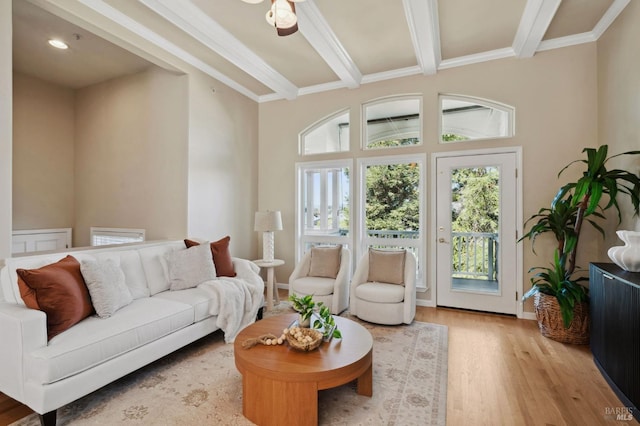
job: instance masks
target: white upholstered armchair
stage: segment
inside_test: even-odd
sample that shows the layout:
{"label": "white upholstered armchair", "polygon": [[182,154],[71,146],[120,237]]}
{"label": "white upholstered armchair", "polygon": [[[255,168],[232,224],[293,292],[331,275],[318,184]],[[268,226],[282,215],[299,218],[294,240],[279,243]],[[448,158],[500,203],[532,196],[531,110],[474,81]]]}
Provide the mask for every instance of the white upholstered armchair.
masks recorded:
{"label": "white upholstered armchair", "polygon": [[301,260],[296,266],[289,279],[289,294],[295,294],[299,296],[312,295],[315,302],[322,302],[329,307],[332,314],[339,314],[347,308],[349,303],[349,283],[351,275],[351,253],[349,248],[339,246],[314,247],[309,251],[305,253]]}
{"label": "white upholstered armchair", "polygon": [[408,251],[369,249],[360,259],[353,276],[350,291],[350,313],[368,322],[389,325],[405,323],[409,324],[414,320],[416,309],[416,261],[414,255]]}

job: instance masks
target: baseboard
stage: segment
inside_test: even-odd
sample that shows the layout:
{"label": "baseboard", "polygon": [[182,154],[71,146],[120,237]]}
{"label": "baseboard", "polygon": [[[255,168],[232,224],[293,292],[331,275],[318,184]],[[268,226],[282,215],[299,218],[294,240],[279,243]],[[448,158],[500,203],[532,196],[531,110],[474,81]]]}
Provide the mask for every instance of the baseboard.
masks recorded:
{"label": "baseboard", "polygon": [[434,307],[436,306],[434,302],[430,300],[424,299],[416,299],[416,304],[417,306],[426,307]]}
{"label": "baseboard", "polygon": [[523,312],[521,319],[532,320],[537,320],[537,319],[534,312]]}

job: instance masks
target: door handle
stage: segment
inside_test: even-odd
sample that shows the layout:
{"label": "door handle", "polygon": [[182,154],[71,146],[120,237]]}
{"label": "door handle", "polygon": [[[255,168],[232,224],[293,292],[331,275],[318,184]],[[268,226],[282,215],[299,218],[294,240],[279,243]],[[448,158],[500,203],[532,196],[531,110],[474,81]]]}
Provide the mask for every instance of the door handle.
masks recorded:
{"label": "door handle", "polygon": [[444,243],[448,244],[448,240],[447,242],[443,237],[440,237],[438,240],[439,243]]}

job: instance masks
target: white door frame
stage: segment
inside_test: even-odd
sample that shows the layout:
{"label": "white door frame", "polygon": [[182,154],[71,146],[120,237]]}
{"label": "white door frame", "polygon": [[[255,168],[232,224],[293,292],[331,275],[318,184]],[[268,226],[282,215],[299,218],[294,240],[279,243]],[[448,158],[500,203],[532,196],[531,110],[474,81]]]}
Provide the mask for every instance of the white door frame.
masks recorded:
{"label": "white door frame", "polygon": [[[429,271],[429,276],[430,282],[434,284],[429,286],[431,290],[431,301],[435,307],[437,303],[436,266],[437,262],[436,256],[437,252],[437,223],[436,219],[437,215],[436,207],[437,199],[436,183],[437,179],[436,166],[437,160],[441,158],[476,155],[484,155],[510,153],[516,154],[516,167],[517,171],[516,182],[516,226],[518,237],[514,236],[514,238],[519,238],[523,233],[523,222],[522,217],[523,207],[522,184],[522,147],[503,147],[501,148],[492,148],[472,150],[453,151],[433,153],[431,157],[431,185],[430,228],[429,261],[432,266]],[[522,245],[520,242],[516,247],[516,290],[518,294],[516,313],[517,318],[536,319],[531,315],[525,315],[523,307],[522,296],[524,292],[523,281],[523,250]]]}

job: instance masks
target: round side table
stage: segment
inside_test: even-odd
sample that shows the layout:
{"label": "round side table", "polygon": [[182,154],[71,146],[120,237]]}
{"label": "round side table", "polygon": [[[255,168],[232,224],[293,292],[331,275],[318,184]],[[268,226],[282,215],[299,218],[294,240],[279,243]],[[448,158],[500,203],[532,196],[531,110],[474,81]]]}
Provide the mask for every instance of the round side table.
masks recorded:
{"label": "round side table", "polygon": [[276,287],[274,268],[280,266],[284,265],[284,260],[279,259],[275,259],[271,261],[266,260],[262,259],[253,260],[253,264],[254,263],[261,268],[266,268],[267,272],[267,281],[266,285],[267,291],[267,300],[266,311],[273,310],[274,289],[275,287],[275,298],[277,303],[279,303],[279,297],[278,292]]}

